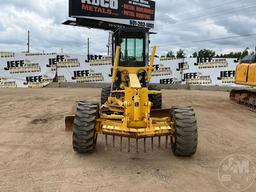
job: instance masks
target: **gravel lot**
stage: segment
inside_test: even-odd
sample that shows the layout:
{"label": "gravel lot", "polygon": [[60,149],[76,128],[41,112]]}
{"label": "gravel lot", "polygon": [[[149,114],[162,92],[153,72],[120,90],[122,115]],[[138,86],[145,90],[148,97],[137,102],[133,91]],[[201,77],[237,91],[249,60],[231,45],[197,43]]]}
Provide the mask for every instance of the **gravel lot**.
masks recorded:
{"label": "gravel lot", "polygon": [[[246,155],[256,164],[256,113],[249,111],[246,107],[230,102],[226,92],[175,90],[169,91],[163,90],[164,107],[169,107],[173,105],[194,105],[198,120],[199,132],[199,143],[198,150],[195,156],[191,158],[178,158],[173,155],[170,148],[166,149],[164,140],[160,149],[157,148],[157,140],[154,151],[143,152],[143,144],[140,145],[140,153],[136,154],[135,149],[130,153],[120,152],[118,148],[106,147],[104,137],[99,137],[97,151],[90,155],[79,155],[72,151],[71,134],[64,131],[64,116],[73,113],[75,106],[75,101],[90,99],[99,100],[100,89],[66,89],[0,89],[0,169],[0,191],[22,191],[26,192],[35,191],[63,191],[67,192],[76,191],[135,191],[197,192],[201,191],[214,192],[220,192],[227,191],[220,182],[218,178],[218,169],[221,162],[225,157],[236,153]],[[247,191],[256,192],[256,182]]]}

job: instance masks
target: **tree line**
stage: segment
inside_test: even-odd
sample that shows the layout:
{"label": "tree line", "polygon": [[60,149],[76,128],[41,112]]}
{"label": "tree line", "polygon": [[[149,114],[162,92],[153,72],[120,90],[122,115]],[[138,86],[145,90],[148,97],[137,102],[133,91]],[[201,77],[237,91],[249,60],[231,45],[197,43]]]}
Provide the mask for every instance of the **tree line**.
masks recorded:
{"label": "tree line", "polygon": [[[237,52],[232,52],[224,54],[217,54],[214,50],[208,49],[203,49],[197,52],[194,52],[190,57],[210,58],[214,57],[217,58],[234,58],[241,59],[246,56],[252,54],[254,54],[254,52],[250,52],[248,46],[245,50]],[[169,51],[166,55],[166,57],[173,58],[181,59],[186,57],[187,56],[184,50],[183,49],[179,49],[175,54],[173,51]]]}

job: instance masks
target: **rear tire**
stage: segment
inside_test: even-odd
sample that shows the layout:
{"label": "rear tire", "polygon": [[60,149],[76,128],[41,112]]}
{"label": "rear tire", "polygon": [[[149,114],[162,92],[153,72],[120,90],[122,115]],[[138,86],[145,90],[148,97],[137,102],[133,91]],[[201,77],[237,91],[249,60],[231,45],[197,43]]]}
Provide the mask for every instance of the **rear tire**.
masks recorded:
{"label": "rear tire", "polygon": [[79,102],[78,104],[76,113],[74,121],[73,138],[73,150],[79,153],[90,153],[95,151],[97,139],[96,128],[96,122],[98,115],[99,111],[99,107],[98,104],[91,102],[93,103],[87,102]]}
{"label": "rear tire", "polygon": [[[162,93],[158,94],[149,95],[149,101],[151,101],[153,105],[152,108],[153,109],[161,109],[162,107]],[[162,91],[155,85],[149,85],[148,89],[151,90]]]}
{"label": "rear tire", "polygon": [[195,113],[192,107],[175,107],[171,108],[171,118],[172,120],[175,124],[175,134],[171,144],[172,150],[175,156],[185,156],[189,157],[194,155],[196,153],[198,141],[197,121],[196,120]]}
{"label": "rear tire", "polygon": [[103,87],[101,93],[101,104],[105,104],[103,103],[107,102],[109,95],[110,97],[111,90],[111,86],[106,86],[108,87]]}

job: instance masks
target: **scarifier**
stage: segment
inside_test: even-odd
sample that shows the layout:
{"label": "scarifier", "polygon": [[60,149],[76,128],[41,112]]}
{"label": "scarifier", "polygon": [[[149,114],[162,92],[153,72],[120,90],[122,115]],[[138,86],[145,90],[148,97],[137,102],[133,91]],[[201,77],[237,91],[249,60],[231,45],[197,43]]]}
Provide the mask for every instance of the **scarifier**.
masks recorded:
{"label": "scarifier", "polygon": [[154,138],[157,138],[160,146],[162,136],[165,137],[166,143],[171,143],[171,148],[174,154],[178,156],[191,156],[195,154],[198,140],[197,123],[194,110],[191,106],[185,106],[183,107],[177,106],[167,109],[162,109],[162,95],[160,90],[149,84],[151,79],[154,68],[154,62],[156,47],[152,47],[151,57],[149,54],[149,37],[150,33],[148,28],[125,26],[114,30],[112,44],[113,49],[112,82],[111,86],[102,88],[101,98],[101,102],[82,101],[77,104],[77,108],[75,116],[70,116],[66,117],[66,130],[73,130],[73,149],[79,153],[89,153],[95,151],[98,133],[105,135],[107,145],[109,136],[113,137],[113,146],[115,146],[115,138],[120,136],[120,146],[122,150],[122,142],[125,137],[128,143],[128,152],[130,152],[131,138],[136,142],[136,150],[138,153],[138,146],[139,140],[144,140],[144,151],[146,151],[146,140],[150,138],[152,149],[154,142]]}

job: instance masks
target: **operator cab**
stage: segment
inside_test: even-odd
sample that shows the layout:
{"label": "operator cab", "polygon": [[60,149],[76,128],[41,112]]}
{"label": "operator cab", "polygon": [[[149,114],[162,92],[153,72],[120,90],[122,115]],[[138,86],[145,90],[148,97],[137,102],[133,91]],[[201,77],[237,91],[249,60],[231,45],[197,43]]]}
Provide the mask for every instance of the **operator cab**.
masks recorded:
{"label": "operator cab", "polygon": [[144,67],[146,66],[148,62],[149,42],[149,34],[147,29],[139,28],[120,28],[114,33],[113,38],[113,57],[111,58],[115,58],[115,48],[118,46],[122,47],[121,48],[119,66],[124,67]]}
{"label": "operator cab", "polygon": [[[147,72],[143,69],[139,69],[147,66],[149,62],[149,35],[149,30],[142,28],[135,28],[128,27],[124,28],[120,28],[113,33],[112,52],[112,65],[114,65],[114,61],[116,50],[115,50],[118,45],[121,48],[118,66],[128,68],[138,68],[137,76],[140,83],[142,87],[146,87],[147,85],[146,81],[147,77]],[[129,77],[128,70],[124,69],[123,71],[118,71],[116,75],[116,80],[114,83],[114,88],[120,88],[121,84],[128,87],[130,82]]]}

